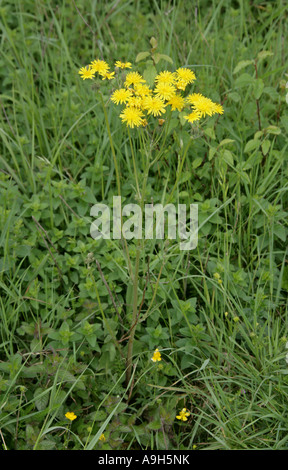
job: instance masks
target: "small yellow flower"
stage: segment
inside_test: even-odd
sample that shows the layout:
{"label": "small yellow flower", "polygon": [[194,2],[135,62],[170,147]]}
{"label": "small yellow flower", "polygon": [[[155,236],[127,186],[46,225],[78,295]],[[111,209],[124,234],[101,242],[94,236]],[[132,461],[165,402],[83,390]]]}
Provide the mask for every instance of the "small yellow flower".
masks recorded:
{"label": "small yellow flower", "polygon": [[196,121],[200,120],[201,116],[200,112],[196,111],[193,111],[193,112],[186,116],[184,116],[184,119],[188,120],[188,122],[192,123]]}
{"label": "small yellow flower", "polygon": [[180,95],[175,94],[175,95],[171,97],[167,104],[170,105],[171,105],[171,110],[173,111],[177,110],[180,112],[181,112],[185,104],[185,99]]}
{"label": "small yellow flower", "polygon": [[102,80],[108,79],[109,80],[114,79],[115,72],[106,72],[106,73],[101,76],[103,76]]}
{"label": "small yellow flower", "polygon": [[127,68],[131,69],[129,68],[132,68],[132,64],[130,62],[126,62],[116,61],[115,63],[115,67],[123,69]]}
{"label": "small yellow flower", "polygon": [[109,69],[109,65],[104,61],[98,59],[91,62],[91,70],[94,72],[96,72],[103,76],[107,74]]}
{"label": "small yellow flower", "polygon": [[196,80],[196,78],[195,73],[191,70],[187,68],[178,68],[176,72],[176,79],[180,81],[185,82],[188,84],[189,84]]}
{"label": "small yellow flower", "polygon": [[121,88],[115,91],[114,92],[111,97],[111,101],[117,104],[117,105],[119,104],[126,103],[128,100],[132,95],[131,91],[124,88]]}
{"label": "small yellow flower", "polygon": [[176,90],[175,86],[169,83],[167,83],[159,82],[156,86],[154,91],[157,97],[158,97],[164,100],[170,100],[175,94]]}
{"label": "small yellow flower", "polygon": [[184,408],[180,411],[179,415],[176,416],[176,418],[183,421],[187,421],[187,417],[190,416],[190,412],[185,409],[187,408]]}
{"label": "small yellow flower", "polygon": [[65,415],[66,418],[71,421],[75,420],[77,417],[78,416],[73,413],[75,412],[67,412]]}
{"label": "small yellow flower", "polygon": [[102,433],[99,438],[99,440],[105,442],[106,441],[106,437],[105,437],[104,433]]}
{"label": "small yellow flower", "polygon": [[158,122],[161,127],[164,123],[166,121],[163,119],[158,119]]}
{"label": "small yellow flower", "polygon": [[175,81],[175,77],[176,77],[175,73],[168,71],[162,71],[155,77],[155,81],[159,83],[173,84]]}
{"label": "small yellow flower", "polygon": [[240,321],[240,318],[237,316],[236,315],[233,319],[234,322],[236,323]]}
{"label": "small yellow flower", "polygon": [[224,112],[223,107],[219,104],[215,103],[210,99],[206,97],[205,97],[199,93],[194,93],[190,95],[188,95],[187,100],[192,106],[194,110],[198,111],[201,115],[201,117],[205,117],[206,115],[211,116],[216,113],[221,114]]}
{"label": "small yellow flower", "polygon": [[141,108],[142,106],[142,98],[139,96],[132,96],[128,98],[127,102],[127,106],[132,106],[137,108]]}
{"label": "small yellow flower", "polygon": [[151,95],[152,91],[151,90],[147,84],[140,83],[136,83],[134,87],[135,94],[142,97],[143,98],[147,96]]}
{"label": "small yellow flower", "polygon": [[143,124],[143,118],[142,120],[143,115],[142,111],[138,108],[127,106],[120,115],[122,122],[126,122],[127,126],[132,127],[130,128],[138,127]]}
{"label": "small yellow flower", "polygon": [[154,352],[153,357],[150,359],[154,362],[160,361],[162,360],[161,358],[161,354],[158,349],[158,347]]}
{"label": "small yellow flower", "polygon": [[147,110],[148,114],[152,114],[155,118],[156,117],[166,112],[165,107],[164,101],[160,98],[156,96],[152,97],[153,96],[147,96],[143,101],[143,108]]}
{"label": "small yellow flower", "polygon": [[87,67],[82,67],[79,71],[78,73],[80,74],[82,79],[84,80],[86,79],[90,79],[94,78],[95,74],[95,73],[89,66]]}
{"label": "small yellow flower", "polygon": [[229,314],[227,311],[226,311],[224,314],[226,318]]}
{"label": "small yellow flower", "polygon": [[128,87],[132,85],[136,85],[141,83],[145,83],[145,81],[141,75],[137,72],[129,72],[126,77],[126,79],[124,84],[127,88]]}

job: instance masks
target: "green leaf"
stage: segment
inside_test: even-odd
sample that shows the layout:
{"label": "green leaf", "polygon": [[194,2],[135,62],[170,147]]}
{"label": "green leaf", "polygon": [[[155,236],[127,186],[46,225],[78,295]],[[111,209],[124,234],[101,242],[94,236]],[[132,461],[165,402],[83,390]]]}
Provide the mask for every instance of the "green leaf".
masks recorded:
{"label": "green leaf", "polygon": [[49,399],[49,393],[44,389],[40,387],[39,387],[35,390],[34,395],[35,401],[35,405],[38,411],[42,411],[47,407]]}
{"label": "green leaf", "polygon": [[259,62],[264,59],[270,56],[273,56],[274,54],[273,52],[269,51],[260,51],[257,56],[257,59]]}
{"label": "green leaf", "polygon": [[271,143],[269,140],[264,140],[261,145],[261,147],[263,155],[266,155],[268,153]]}
{"label": "green leaf", "polygon": [[214,156],[217,151],[217,148],[215,147],[210,147],[208,156],[208,160],[210,161],[212,160]]}
{"label": "green leaf", "polygon": [[241,70],[249,65],[253,64],[254,61],[252,60],[243,60],[239,62],[236,66],[233,71],[233,74],[235,74]]}
{"label": "green leaf", "polygon": [[193,170],[194,169],[195,169],[199,167],[202,163],[203,159],[202,157],[198,157],[194,159],[192,163]]}
{"label": "green leaf", "polygon": [[244,153],[248,153],[260,147],[260,141],[255,139],[250,139],[245,146],[244,151]]}
{"label": "green leaf", "polygon": [[216,136],[215,138],[215,132],[213,128],[214,127],[208,127],[210,128],[206,128],[204,131],[205,134],[212,139],[215,140]]}
{"label": "green leaf", "polygon": [[155,78],[157,74],[157,70],[154,65],[149,65],[145,70],[143,74],[143,76],[149,86],[152,87],[154,83]]}
{"label": "green leaf", "polygon": [[153,49],[156,49],[158,45],[158,42],[155,37],[151,37],[150,42],[151,45]]}
{"label": "green leaf", "polygon": [[254,84],[254,95],[255,99],[259,100],[262,94],[264,88],[264,84],[263,80],[259,78],[260,79],[255,79]]}
{"label": "green leaf", "polygon": [[172,58],[165,54],[158,54],[160,55],[160,59],[170,63],[173,64],[173,62]]}
{"label": "green leaf", "polygon": [[271,125],[264,129],[265,132],[269,134],[277,135],[281,134],[281,129],[279,127],[272,125]]}
{"label": "green leaf", "polygon": [[224,139],[219,143],[218,148],[225,145],[235,142],[235,141],[236,140],[227,138],[225,139]]}
{"label": "green leaf", "polygon": [[139,53],[138,53],[136,57],[135,62],[137,63],[141,61],[146,59],[149,55],[150,57],[150,52],[148,51],[144,51]]}
{"label": "green leaf", "polygon": [[237,88],[246,87],[250,85],[254,82],[255,79],[249,74],[248,73],[244,73],[238,77],[235,81],[235,87]]}

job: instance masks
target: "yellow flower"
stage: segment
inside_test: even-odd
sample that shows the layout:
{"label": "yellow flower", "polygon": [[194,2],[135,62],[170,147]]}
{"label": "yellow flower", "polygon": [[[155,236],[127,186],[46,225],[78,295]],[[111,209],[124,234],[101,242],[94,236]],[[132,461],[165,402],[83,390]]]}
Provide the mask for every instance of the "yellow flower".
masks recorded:
{"label": "yellow flower", "polygon": [[108,79],[109,80],[114,79],[115,72],[106,72],[106,73],[101,76],[103,76],[102,80]]}
{"label": "yellow flower", "polygon": [[158,347],[154,352],[153,357],[150,359],[154,362],[157,362],[158,360],[158,362],[162,360],[161,358],[161,354],[158,349]]}
{"label": "yellow flower", "polygon": [[215,103],[212,104],[214,104],[213,109],[215,113],[219,114],[223,114],[224,112],[223,106],[219,104]]}
{"label": "yellow flower", "polygon": [[106,441],[106,437],[105,437],[104,433],[102,433],[99,438],[99,440],[105,442]]}
{"label": "yellow flower", "polygon": [[127,126],[132,127],[130,128],[138,127],[143,124],[143,118],[142,120],[143,115],[142,111],[138,108],[127,106],[120,115],[120,117],[122,120],[122,122],[126,122]]}
{"label": "yellow flower", "polygon": [[155,77],[155,81],[159,83],[163,83],[172,84],[175,82],[175,77],[176,79],[175,73],[173,73],[169,71],[162,71]]}
{"label": "yellow flower", "polygon": [[193,93],[189,95],[188,95],[186,99],[188,103],[192,104],[193,105],[199,101],[200,101],[202,97],[203,99],[203,95],[199,93]]}
{"label": "yellow flower", "polygon": [[132,68],[132,64],[130,62],[126,62],[116,61],[115,63],[115,67],[123,69],[128,68]]}
{"label": "yellow flower", "polygon": [[176,89],[173,84],[163,82],[159,82],[156,86],[154,91],[157,97],[158,97],[164,100],[169,100],[175,95]]}
{"label": "yellow flower", "polygon": [[188,120],[188,122],[192,123],[199,120],[201,117],[201,113],[197,111],[193,111],[193,112],[186,116],[184,116],[184,119]]}
{"label": "yellow flower", "polygon": [[191,70],[187,68],[178,68],[176,72],[176,79],[183,82],[186,82],[186,84],[189,84],[196,80],[196,78],[195,73]]}
{"label": "yellow flower", "polygon": [[158,122],[161,127],[164,123],[166,121],[163,119],[158,119]]}
{"label": "yellow flower", "polygon": [[112,99],[110,100],[118,105],[119,104],[126,103],[128,100],[132,95],[131,91],[124,88],[120,88],[113,93],[110,99]]}
{"label": "yellow flower", "polygon": [[177,110],[180,112],[181,112],[184,107],[185,103],[185,99],[180,95],[175,94],[168,102],[167,104],[172,106],[171,107],[172,111]]}
{"label": "yellow flower", "polygon": [[143,100],[143,107],[146,111],[147,109],[148,114],[152,114],[155,117],[160,115],[166,112],[165,107],[164,101],[160,98],[156,96],[155,97],[149,96]]}
{"label": "yellow flower", "polygon": [[95,73],[89,66],[87,67],[82,67],[79,71],[78,73],[80,74],[82,79],[84,80],[86,79],[90,79],[94,78],[95,74]]}
{"label": "yellow flower", "polygon": [[131,86],[132,85],[136,85],[141,83],[145,83],[145,81],[141,75],[137,72],[128,72],[126,78],[124,85],[127,87]]}
{"label": "yellow flower", "polygon": [[71,421],[75,420],[77,417],[78,416],[73,413],[75,412],[67,412],[65,415],[65,417]]}
{"label": "yellow flower", "polygon": [[134,85],[135,94],[141,96],[143,99],[143,97],[151,95],[152,91],[151,90],[147,84],[138,83]]}
{"label": "yellow flower", "polygon": [[127,106],[132,106],[137,108],[141,108],[143,100],[142,100],[141,96],[132,96],[128,98],[127,102]]}
{"label": "yellow flower", "polygon": [[[194,109],[200,113],[201,117],[205,117],[206,115],[211,116],[217,112],[216,110],[217,108],[219,112],[220,111],[221,105],[217,105],[210,99],[200,94],[196,93],[192,94],[187,97],[187,101],[191,104]],[[220,106],[220,108],[217,107]]]}
{"label": "yellow flower", "polygon": [[190,412],[185,409],[187,408],[184,408],[180,411],[179,415],[176,416],[176,418],[183,421],[187,421],[187,417],[190,416]]}
{"label": "yellow flower", "polygon": [[109,66],[105,61],[97,59],[97,60],[92,61],[91,66],[91,70],[100,74],[101,75],[106,75],[109,69]]}
{"label": "yellow flower", "polygon": [[186,81],[178,79],[176,83],[175,84],[176,88],[179,90],[185,91],[186,88],[188,84]]}

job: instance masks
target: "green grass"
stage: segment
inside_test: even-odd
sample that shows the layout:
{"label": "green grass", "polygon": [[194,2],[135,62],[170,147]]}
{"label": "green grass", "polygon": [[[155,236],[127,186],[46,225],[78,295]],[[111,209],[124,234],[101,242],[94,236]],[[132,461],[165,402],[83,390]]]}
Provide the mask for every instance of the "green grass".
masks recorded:
{"label": "green grass", "polygon": [[[0,198],[0,439],[2,449],[153,449],[286,450],[288,422],[287,405],[287,302],[288,280],[287,255],[288,174],[287,165],[288,108],[285,85],[288,80],[287,22],[288,10],[287,1],[261,2],[232,1],[152,1],[68,2],[12,0],[0,6],[1,37]],[[145,175],[145,153],[136,129],[129,134],[109,100],[112,85],[100,82],[105,106],[100,99],[99,86],[80,79],[78,69],[98,57],[113,65],[115,60],[131,61],[142,74],[147,66],[146,60],[135,64],[137,53],[151,49],[150,38],[157,39],[157,51],[172,58],[174,64],[160,60],[157,71],[187,66],[196,73],[195,90],[224,105],[224,115],[205,120],[199,127],[179,123],[155,127],[151,147],[159,137],[161,151],[149,174]],[[145,202],[199,204],[199,241],[196,250],[181,251],[177,244],[163,240],[127,241],[126,247],[118,240],[93,240],[90,235],[90,207],[97,202],[110,203],[119,191],[126,203],[134,203],[144,187]],[[186,423],[175,419],[184,406],[191,413]],[[150,360],[156,347],[161,351],[162,361],[156,364]],[[78,418],[70,424],[65,417],[66,411],[74,411]],[[136,317],[137,325],[131,337],[130,330]],[[107,440],[98,441],[103,432]]]}

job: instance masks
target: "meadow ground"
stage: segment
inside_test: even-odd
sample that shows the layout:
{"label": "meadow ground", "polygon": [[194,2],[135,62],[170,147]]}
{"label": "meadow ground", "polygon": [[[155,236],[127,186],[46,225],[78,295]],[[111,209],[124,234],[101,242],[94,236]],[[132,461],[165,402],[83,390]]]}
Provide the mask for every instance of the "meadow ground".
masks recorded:
{"label": "meadow ground", "polygon": [[[0,441],[3,449],[31,449],[222,450],[263,449],[284,450],[288,448],[287,215],[288,55],[287,40],[288,8],[287,1],[168,1],[100,1],[8,0],[0,5],[1,44],[0,261]],[[110,206],[115,196],[120,194],[124,203],[197,204],[199,227],[197,248],[181,251],[178,241],[166,239],[93,239],[90,234],[92,206],[99,202]],[[158,113],[146,104],[147,124],[134,101],[132,114],[121,116],[123,105],[111,102],[111,95],[130,71],[138,71],[152,88],[160,71],[174,72],[180,68],[190,69],[197,76],[185,89],[172,78],[181,98],[189,98],[193,117],[187,120],[185,108],[173,109],[168,85],[164,109]],[[78,70],[97,59],[106,61],[114,72],[114,61],[131,62],[132,69],[116,69],[116,75],[82,80]],[[210,98],[200,113],[194,92]],[[222,105],[224,114],[214,112],[211,102]]]}

